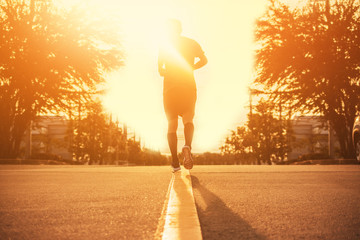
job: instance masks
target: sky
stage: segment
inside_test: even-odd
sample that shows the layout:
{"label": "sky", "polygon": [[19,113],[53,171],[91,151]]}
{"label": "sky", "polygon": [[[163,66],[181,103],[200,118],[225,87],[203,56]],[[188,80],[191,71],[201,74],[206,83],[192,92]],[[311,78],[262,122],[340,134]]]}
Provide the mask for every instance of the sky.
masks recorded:
{"label": "sky", "polygon": [[[217,151],[228,134],[238,125],[246,120],[249,102],[248,87],[252,80],[253,75],[254,35],[255,20],[264,13],[267,1],[263,0],[242,1],[238,0],[154,0],[150,1],[144,0],[92,0],[86,2],[86,6],[98,9],[99,14],[114,16],[119,26],[125,55],[125,65],[120,70],[107,74],[107,86],[108,90],[103,100],[104,105],[121,123],[125,123],[136,132],[137,136],[141,136],[143,146],[163,152],[168,152],[166,139],[167,127],[167,122],[163,108],[162,97],[162,80],[157,71],[157,61],[158,49],[163,38],[163,23],[170,18],[181,20],[184,36],[194,39],[200,44],[208,59],[208,64],[195,72],[198,94],[194,123],[195,127],[193,146],[193,152]],[[181,139],[182,124],[179,124],[179,135]],[[65,5],[75,1],[63,0]]]}

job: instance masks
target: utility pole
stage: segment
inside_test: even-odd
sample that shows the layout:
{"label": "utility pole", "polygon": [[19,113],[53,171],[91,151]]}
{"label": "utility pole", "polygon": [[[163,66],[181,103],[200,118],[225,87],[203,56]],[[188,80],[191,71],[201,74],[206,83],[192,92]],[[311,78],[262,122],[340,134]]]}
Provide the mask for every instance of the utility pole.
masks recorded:
{"label": "utility pole", "polygon": [[127,133],[127,125],[125,124],[123,125],[124,131],[124,138],[125,146],[125,150],[127,165],[129,165],[128,149]]}
{"label": "utility pole", "polygon": [[[78,94],[78,116],[77,133],[76,143],[77,155],[77,160],[80,160],[81,152],[81,143],[80,145],[81,139],[80,141],[81,137],[81,96],[79,91]],[[93,163],[92,162],[92,160],[90,156],[89,164]]]}
{"label": "utility pole", "polygon": [[25,151],[25,159],[30,159],[32,152],[32,122],[31,120],[26,131],[26,141],[25,146],[26,144]]}
{"label": "utility pole", "polygon": [[71,109],[69,109],[69,122],[68,126],[69,140],[69,151],[71,155],[71,160],[75,160],[73,159],[74,153],[73,149],[74,135],[74,129],[72,115]]}
{"label": "utility pole", "polygon": [[119,121],[117,116],[116,121],[116,147],[115,152],[116,150],[115,155],[115,161],[118,162],[119,158],[119,134],[118,136],[119,130]]}
{"label": "utility pole", "polygon": [[109,121],[108,136],[108,140],[107,157],[107,164],[111,163],[112,147],[112,143],[111,145],[112,140],[112,136],[111,138],[112,132],[112,113],[110,113],[109,117]]}
{"label": "utility pole", "polygon": [[252,90],[253,89],[249,88],[249,98],[250,112],[250,119],[252,116]]}
{"label": "utility pole", "polygon": [[330,158],[333,159],[335,157],[334,150],[334,136],[333,129],[332,129],[330,121],[328,121],[328,153]]}

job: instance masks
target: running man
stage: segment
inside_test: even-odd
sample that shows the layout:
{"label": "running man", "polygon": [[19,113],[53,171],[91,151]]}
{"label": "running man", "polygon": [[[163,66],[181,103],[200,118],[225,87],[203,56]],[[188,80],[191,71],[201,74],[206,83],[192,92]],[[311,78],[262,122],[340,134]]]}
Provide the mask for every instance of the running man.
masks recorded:
{"label": "running man", "polygon": [[195,105],[197,96],[196,89],[196,85],[194,77],[194,70],[201,68],[207,63],[207,59],[200,45],[194,40],[181,36],[182,28],[181,23],[177,20],[168,20],[167,26],[169,45],[160,47],[158,62],[158,70],[160,75],[164,77],[163,96],[164,108],[168,122],[168,130],[167,137],[172,159],[172,168],[174,173],[181,170],[177,154],[177,138],[178,116],[181,116],[184,125],[185,145],[182,149],[184,157],[184,167],[191,170],[193,166],[193,161],[191,153],[191,147],[194,130],[193,118],[195,113]]}

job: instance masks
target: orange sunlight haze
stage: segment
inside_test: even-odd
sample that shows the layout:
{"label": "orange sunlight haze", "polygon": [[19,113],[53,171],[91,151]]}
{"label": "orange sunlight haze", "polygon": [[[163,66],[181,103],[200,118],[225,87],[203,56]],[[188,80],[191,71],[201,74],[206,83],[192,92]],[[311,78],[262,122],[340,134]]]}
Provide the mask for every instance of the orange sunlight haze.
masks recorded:
{"label": "orange sunlight haze", "polygon": [[[163,38],[163,23],[171,17],[181,21],[183,29],[183,35],[197,41],[205,52],[209,63],[204,67],[195,71],[195,77],[198,93],[194,123],[195,129],[193,148],[193,152],[217,151],[227,135],[240,123],[244,121],[248,112],[248,86],[252,79],[253,57],[254,52],[253,35],[255,19],[263,13],[266,5],[266,0],[242,1],[231,0],[219,1],[205,1],[177,0],[173,1],[159,0],[148,1],[142,0],[127,1],[103,0],[87,1],[89,6],[101,9],[101,14],[114,16],[119,22],[125,56],[125,66],[118,71],[108,75],[108,91],[103,101],[106,108],[118,117],[119,121],[128,125],[141,137],[144,146],[164,152],[168,152],[166,137],[167,127],[167,122],[163,108],[162,97],[162,79],[158,73],[157,62],[158,50]],[[179,120],[179,147],[183,146],[181,139],[183,128]]]}

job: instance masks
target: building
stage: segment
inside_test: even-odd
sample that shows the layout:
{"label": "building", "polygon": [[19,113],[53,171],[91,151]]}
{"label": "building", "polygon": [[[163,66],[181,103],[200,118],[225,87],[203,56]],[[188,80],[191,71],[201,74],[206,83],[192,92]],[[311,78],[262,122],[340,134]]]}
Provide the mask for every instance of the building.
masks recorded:
{"label": "building", "polygon": [[288,159],[296,159],[300,156],[307,154],[322,154],[327,155],[333,157],[334,148],[338,147],[339,145],[338,141],[336,140],[327,123],[322,122],[319,116],[297,116],[292,121],[293,138],[292,143],[292,151],[288,155]]}
{"label": "building", "polygon": [[72,154],[70,151],[70,140],[69,130],[68,126],[69,122],[65,117],[57,116],[39,116],[32,124],[31,137],[30,141],[31,149],[31,155],[34,159],[40,156],[51,156],[60,159],[72,160]]}

